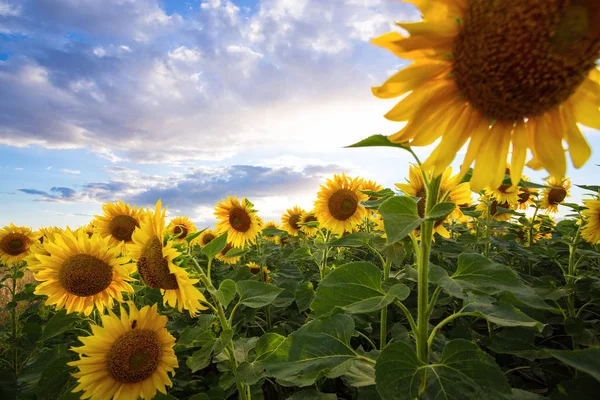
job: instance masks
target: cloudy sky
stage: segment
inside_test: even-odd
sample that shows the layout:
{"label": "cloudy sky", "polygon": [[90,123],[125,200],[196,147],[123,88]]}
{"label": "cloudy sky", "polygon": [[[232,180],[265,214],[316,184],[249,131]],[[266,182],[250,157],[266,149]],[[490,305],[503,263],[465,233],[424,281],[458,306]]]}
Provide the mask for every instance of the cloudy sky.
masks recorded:
{"label": "cloudy sky", "polygon": [[[390,0],[0,0],[0,224],[81,226],[101,211],[101,203],[119,199],[140,205],[150,205],[160,198],[169,206],[170,216],[186,215],[203,227],[213,223],[213,205],[226,195],[245,196],[254,202],[264,219],[278,219],[283,210],[296,204],[311,209],[319,183],[341,171],[379,181],[389,187],[407,176],[409,156],[397,149],[343,149],[348,145],[375,133],[391,134],[400,128],[381,117],[395,103],[374,98],[370,90],[403,65],[403,61],[368,43],[370,39],[394,28],[394,20],[419,20],[415,7]],[[597,152],[582,170],[568,170],[575,184],[598,184],[600,157]],[[587,136],[594,149],[600,149],[600,134],[587,130]],[[544,173],[528,174],[540,182]],[[581,199],[581,190],[573,190],[575,200]],[[418,149],[419,154],[426,155],[429,149]]]}

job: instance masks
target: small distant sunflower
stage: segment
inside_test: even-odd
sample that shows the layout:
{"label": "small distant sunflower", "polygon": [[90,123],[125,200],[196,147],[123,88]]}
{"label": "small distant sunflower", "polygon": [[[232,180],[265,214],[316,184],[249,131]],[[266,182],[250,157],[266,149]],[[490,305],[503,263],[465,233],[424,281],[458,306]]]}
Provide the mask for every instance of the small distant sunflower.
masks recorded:
{"label": "small distant sunflower", "polygon": [[[537,189],[523,186],[519,186],[518,203],[518,208],[522,210],[527,210],[530,206],[535,205],[535,201],[538,194]],[[522,176],[520,180],[528,182],[530,180],[526,176]]]}
{"label": "small distant sunflower", "polygon": [[174,237],[178,236],[174,239],[178,242],[185,242],[186,235],[196,232],[196,227],[192,221],[187,217],[174,217],[170,222],[167,228],[169,235]]}
{"label": "small distant sunflower", "polygon": [[318,222],[317,217],[316,217],[314,212],[306,212],[301,215],[299,223],[300,225],[300,229],[307,237],[311,237],[316,235],[319,229],[320,228],[307,226],[301,224],[304,224],[312,222]]}
{"label": "small distant sunflower", "polygon": [[70,348],[79,355],[79,360],[66,363],[70,366],[79,368],[73,375],[80,383],[72,392],[84,392],[81,398],[102,399],[119,399],[134,400],[140,398],[153,399],[157,391],[166,394],[166,386],[173,386],[168,374],[174,375],[174,369],[178,367],[178,361],[173,349],[175,338],[166,330],[167,317],[158,313],[156,304],[137,309],[133,302],[128,302],[129,313],[121,306],[120,317],[109,311],[109,315],[102,315],[102,326],[91,323],[93,335],[79,338],[83,346]]}
{"label": "small distant sunflower", "polygon": [[35,233],[39,240],[41,244],[42,243],[47,239],[52,238],[50,237],[56,233],[61,233],[65,231],[62,228],[53,226],[48,226],[50,227],[43,227],[39,229]]}
{"label": "small distant sunflower", "polygon": [[231,250],[235,248],[234,246],[233,246],[229,243],[227,243],[225,248],[219,253],[215,256],[217,259],[227,264],[232,265],[237,264],[241,257],[242,256],[229,257],[225,255]]}
{"label": "small distant sunflower", "polygon": [[81,228],[90,238],[94,233],[95,231],[95,226],[93,221],[92,221],[85,226]]}
{"label": "small distant sunflower", "polygon": [[550,178],[547,183],[550,187],[544,190],[542,198],[541,197],[540,207],[545,210],[549,212],[556,213],[558,210],[558,204],[562,203],[566,199],[564,198],[570,197],[570,190],[571,184],[570,180],[565,178],[561,179]]}
{"label": "small distant sunflower", "polygon": [[600,48],[600,9],[596,0],[405,0],[421,8],[423,21],[397,24],[410,33],[408,37],[398,32],[390,32],[373,40],[374,44],[384,47],[395,55],[414,62],[388,79],[382,86],[373,88],[374,95],[380,98],[403,98],[385,117],[390,120],[407,123],[403,129],[388,138],[394,143],[406,143],[410,146],[426,146],[442,139],[422,166],[427,169],[433,168],[435,177],[441,175],[467,141],[468,147],[462,166],[461,175],[475,162],[471,183],[476,193],[486,187],[499,188],[504,177],[504,164],[512,144],[511,168],[513,181],[521,175],[529,148],[534,156],[528,165],[548,170],[550,175],[560,179],[566,175],[566,160],[563,139],[567,144],[573,165],[578,168],[584,165],[591,155],[591,150],[577,123],[600,130],[600,73],[596,64]]}
{"label": "small distant sunflower", "polygon": [[198,244],[202,247],[204,247],[217,237],[217,233],[214,230],[210,229],[205,229],[194,241],[194,243]]}
{"label": "small distant sunflower", "polygon": [[118,199],[117,203],[105,203],[102,207],[104,215],[95,217],[97,218],[92,222],[95,227],[95,232],[100,234],[103,237],[110,237],[112,245],[117,245],[124,241],[126,245],[132,243],[132,236],[135,230],[140,227],[140,224],[143,217],[142,212],[135,205],[132,207]]}
{"label": "small distant sunflower", "polygon": [[581,237],[588,242],[595,245],[600,243],[600,200],[596,199],[583,200],[584,206],[588,208],[582,212],[584,219],[584,224],[581,230]]}
{"label": "small distant sunflower", "polygon": [[507,221],[512,218],[513,215],[508,213],[498,211],[498,207],[509,209],[514,209],[517,207],[508,203],[509,202],[500,203],[488,195],[485,195],[479,198],[480,203],[476,206],[476,210],[481,212],[481,218],[486,219],[490,214],[494,220],[499,221]]}
{"label": "small distant sunflower", "polygon": [[221,234],[228,231],[228,241],[235,247],[243,247],[247,243],[254,244],[260,228],[256,212],[245,198],[239,200],[235,197],[228,196],[227,200],[223,200],[219,203],[217,203],[214,214],[218,220],[216,227],[217,232]]}
{"label": "small distant sunflower", "polygon": [[299,224],[301,220],[302,214],[306,213],[306,211],[298,206],[295,206],[291,209],[287,209],[285,213],[282,215],[281,220],[283,229],[288,232],[289,236],[298,236],[298,232],[300,232],[301,228]]}
{"label": "small distant sunflower", "polygon": [[[281,244],[281,239],[279,236],[275,235],[263,235],[264,239],[271,241],[277,244]],[[264,224],[263,229],[269,228],[280,229],[281,229],[280,225],[274,221],[269,221]]]}
{"label": "small distant sunflower", "polygon": [[[384,189],[384,187],[375,181],[369,180],[364,180],[363,178],[362,183],[362,188],[361,190],[367,191],[378,192]],[[371,196],[367,199],[370,200],[375,200],[378,198]]]}
{"label": "small distant sunflower", "polygon": [[314,212],[322,227],[327,229],[336,234],[341,235],[346,231],[351,231],[357,225],[361,224],[368,213],[367,209],[359,204],[363,201],[368,200],[368,196],[359,191],[363,187],[360,178],[351,178],[344,174],[340,175],[334,175],[333,179],[328,179],[325,185],[321,185],[315,202]]}
{"label": "small distant sunflower", "polygon": [[16,264],[23,260],[28,254],[31,247],[39,237],[30,228],[17,226],[12,223],[9,224],[11,225],[3,227],[0,231],[0,263],[3,263],[7,265]]}
{"label": "small distant sunflower", "polygon": [[376,213],[375,213],[369,216],[371,221],[374,225],[374,229],[378,231],[382,232],[382,237],[386,239],[386,236],[384,226],[383,218],[380,214]]}
{"label": "small distant sunflower", "polygon": [[35,294],[48,296],[45,305],[53,305],[58,309],[66,308],[67,313],[81,312],[88,316],[95,307],[102,312],[106,308],[111,309],[115,300],[123,302],[122,292],[132,293],[133,289],[128,282],[134,280],[129,276],[135,269],[130,265],[121,266],[118,257],[120,253],[118,248],[110,246],[109,239],[95,235],[90,238],[83,230],[75,233],[68,229],[63,232],[45,240],[39,251],[35,248],[35,252],[27,258],[29,267],[35,274],[35,279],[41,283],[36,286]]}
{"label": "small distant sunflower", "polygon": [[162,203],[158,199],[154,212],[148,211],[139,228],[134,232],[128,254],[137,265],[137,269],[143,281],[148,287],[161,289],[164,304],[177,308],[180,312],[184,309],[188,310],[193,317],[198,311],[208,309],[199,302],[206,302],[204,295],[193,285],[199,281],[195,279],[191,279],[186,271],[173,262],[181,254],[174,245],[174,241],[162,242],[165,235],[165,220],[166,208],[162,210]]}

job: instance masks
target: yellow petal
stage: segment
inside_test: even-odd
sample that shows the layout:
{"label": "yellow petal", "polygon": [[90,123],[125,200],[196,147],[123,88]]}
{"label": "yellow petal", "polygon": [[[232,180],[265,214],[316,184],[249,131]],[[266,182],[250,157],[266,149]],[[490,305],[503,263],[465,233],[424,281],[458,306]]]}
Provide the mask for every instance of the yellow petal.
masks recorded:
{"label": "yellow petal", "polygon": [[444,72],[449,73],[451,69],[448,63],[415,63],[402,69],[390,78],[381,86],[372,88],[372,92],[376,97],[385,99],[390,98],[397,97],[420,86],[422,83],[427,82]]}
{"label": "yellow petal", "polygon": [[535,148],[535,156],[547,171],[554,177],[561,178],[565,176],[566,170],[566,160],[562,142],[563,137],[560,118],[557,118],[557,110],[553,110],[541,116],[536,119],[536,126],[533,135],[532,148]]}
{"label": "yellow petal", "polygon": [[592,150],[575,121],[571,103],[566,103],[563,110],[564,126],[564,132],[565,140],[569,147],[569,151],[572,162],[576,168],[580,168],[587,162],[591,155]]}
{"label": "yellow petal", "polygon": [[512,185],[511,189],[517,186],[521,178],[522,173],[526,158],[528,145],[528,136],[525,122],[517,122],[517,123],[512,132],[512,153],[511,160],[510,177]]}

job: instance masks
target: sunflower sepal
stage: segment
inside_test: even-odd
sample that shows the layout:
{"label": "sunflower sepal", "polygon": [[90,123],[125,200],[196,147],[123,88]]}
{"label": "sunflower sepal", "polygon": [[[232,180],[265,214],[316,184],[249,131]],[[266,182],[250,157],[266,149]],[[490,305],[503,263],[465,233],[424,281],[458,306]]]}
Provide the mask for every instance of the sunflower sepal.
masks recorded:
{"label": "sunflower sepal", "polygon": [[226,230],[223,234],[214,239],[204,247],[202,248],[201,252],[210,260],[214,259],[216,255],[222,251],[226,247],[227,243],[228,232]]}

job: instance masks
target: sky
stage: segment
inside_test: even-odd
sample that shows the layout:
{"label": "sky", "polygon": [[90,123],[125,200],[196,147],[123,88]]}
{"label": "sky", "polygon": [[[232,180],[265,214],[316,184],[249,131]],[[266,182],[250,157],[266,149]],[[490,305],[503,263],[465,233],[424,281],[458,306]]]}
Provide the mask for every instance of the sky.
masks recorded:
{"label": "sky", "polygon": [[[140,206],[151,206],[160,198],[169,208],[169,216],[188,216],[201,228],[214,224],[213,205],[227,196],[249,197],[264,220],[278,220],[285,210],[296,205],[311,210],[319,185],[338,172],[376,180],[387,187],[405,180],[412,157],[402,150],[386,148],[348,149],[344,147],[371,135],[394,133],[402,127],[382,117],[396,102],[374,98],[370,90],[408,63],[369,43],[372,38],[391,30],[400,30],[393,21],[419,21],[416,7],[393,0],[0,0],[0,227],[12,223],[37,228],[48,225],[79,227],[102,212],[101,204],[119,199]],[[587,165],[577,171],[571,167],[568,173],[574,184],[599,184],[600,153],[595,151]],[[585,133],[593,149],[600,149],[600,133],[586,128]],[[541,182],[546,173],[525,171],[534,181]],[[575,187],[572,200],[581,201],[583,191]],[[432,148],[417,148],[417,154],[424,159]],[[453,165],[460,165],[460,154]]]}

